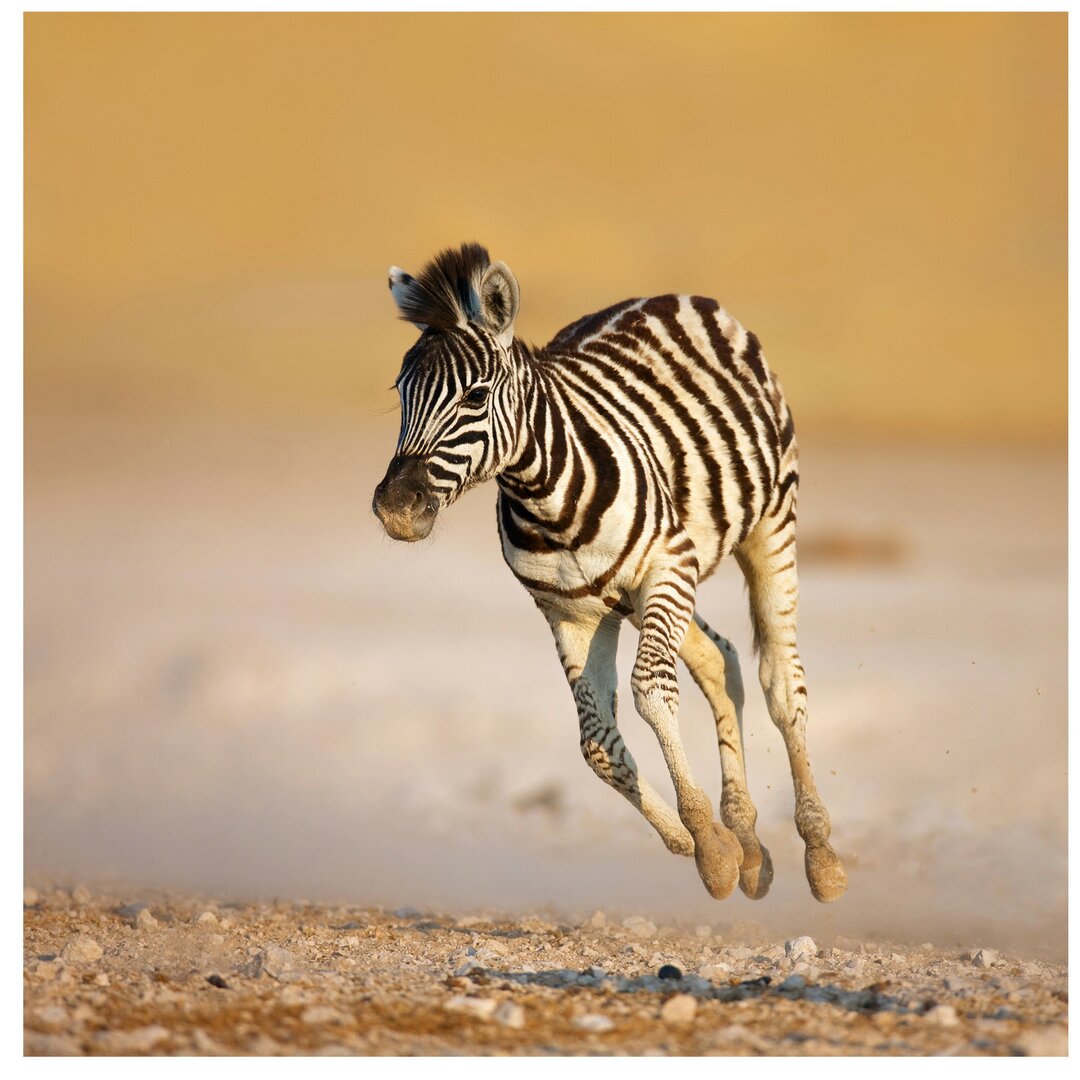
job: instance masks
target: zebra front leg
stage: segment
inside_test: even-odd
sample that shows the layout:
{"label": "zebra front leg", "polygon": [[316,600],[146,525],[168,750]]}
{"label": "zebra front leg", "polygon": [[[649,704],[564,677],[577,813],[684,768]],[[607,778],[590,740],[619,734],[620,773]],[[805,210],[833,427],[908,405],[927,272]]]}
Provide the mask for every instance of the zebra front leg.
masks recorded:
{"label": "zebra front leg", "polygon": [[743,852],[737,836],[728,828],[713,820],[712,804],[693,778],[677,725],[678,688],[675,662],[693,610],[693,582],[687,580],[687,569],[676,565],[651,576],[642,587],[637,598],[640,637],[632,680],[636,708],[656,734],[675,788],[679,817],[693,838],[696,866],[707,891],[718,900],[730,895],[738,881]]}
{"label": "zebra front leg", "polygon": [[616,658],[621,616],[609,614],[598,621],[571,621],[545,611],[554,635],[558,652],[573,693],[579,717],[581,749],[586,762],[601,779],[625,797],[651,824],[671,852],[688,856],[694,854],[694,841],[676,813],[638,772],[636,762],[623,740],[616,723],[617,672]]}
{"label": "zebra front leg", "polygon": [[739,883],[744,894],[753,899],[761,899],[768,892],[773,876],[773,866],[768,850],[760,844],[755,831],[757,813],[747,788],[742,736],[743,685],[737,652],[730,643],[712,630],[699,615],[695,614],[680,649],[680,655],[695,681],[710,703],[715,718],[723,775],[721,810],[723,822],[738,838],[744,854]]}
{"label": "zebra front leg", "polygon": [[798,589],[795,536],[794,499],[793,492],[777,512],[760,522],[736,553],[748,585],[756,643],[760,651],[759,676],[771,718],[783,737],[790,764],[795,794],[795,823],[805,846],[805,869],[813,896],[822,903],[837,900],[847,889],[847,875],[829,840],[831,827],[828,813],[817,791],[806,746],[807,692],[796,640]]}

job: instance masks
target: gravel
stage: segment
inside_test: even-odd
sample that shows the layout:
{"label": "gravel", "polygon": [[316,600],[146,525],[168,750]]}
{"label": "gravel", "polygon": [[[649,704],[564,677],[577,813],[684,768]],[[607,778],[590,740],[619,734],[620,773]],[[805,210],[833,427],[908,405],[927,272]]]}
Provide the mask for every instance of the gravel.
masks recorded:
{"label": "gravel", "polygon": [[[769,941],[751,927],[723,926],[707,942],[690,927],[658,927],[645,917],[574,920],[482,913],[428,913],[414,924],[383,910],[305,903],[253,903],[179,895],[153,896],[154,928],[139,929],[135,922],[150,903],[98,894],[75,906],[70,891],[37,887],[38,902],[24,909],[24,1051],[31,1055],[447,1055],[608,1053],[694,1055],[1038,1055],[1063,1053],[1067,1043],[1067,972],[1062,964],[998,954],[989,968],[975,967],[975,956],[993,951],[863,942]],[[691,972],[673,980],[659,975],[667,966]]]}

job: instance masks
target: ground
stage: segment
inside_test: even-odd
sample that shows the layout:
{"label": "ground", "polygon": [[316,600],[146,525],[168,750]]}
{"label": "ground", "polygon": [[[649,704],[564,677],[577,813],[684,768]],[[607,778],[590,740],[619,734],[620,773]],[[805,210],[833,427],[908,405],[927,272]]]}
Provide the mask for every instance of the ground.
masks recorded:
{"label": "ground", "polygon": [[617,921],[600,912],[573,925],[553,917],[451,916],[401,907],[392,911],[295,903],[244,904],[176,893],[144,899],[75,887],[28,889],[24,901],[25,1051],[29,1055],[242,1054],[475,1055],[479,1054],[842,1055],[1054,1055],[1066,1053],[1067,983],[1064,966],[996,952],[844,941],[823,948],[806,936],[783,941],[722,934],[710,926],[659,926],[640,916]]}

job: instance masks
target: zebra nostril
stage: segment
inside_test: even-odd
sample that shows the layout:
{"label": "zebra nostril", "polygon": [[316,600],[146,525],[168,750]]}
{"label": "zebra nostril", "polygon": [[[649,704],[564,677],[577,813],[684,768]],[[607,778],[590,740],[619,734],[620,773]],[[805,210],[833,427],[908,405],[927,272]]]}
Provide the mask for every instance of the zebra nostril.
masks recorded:
{"label": "zebra nostril", "polygon": [[414,493],[411,509],[414,514],[419,514],[428,506],[428,495],[423,489],[417,489]]}

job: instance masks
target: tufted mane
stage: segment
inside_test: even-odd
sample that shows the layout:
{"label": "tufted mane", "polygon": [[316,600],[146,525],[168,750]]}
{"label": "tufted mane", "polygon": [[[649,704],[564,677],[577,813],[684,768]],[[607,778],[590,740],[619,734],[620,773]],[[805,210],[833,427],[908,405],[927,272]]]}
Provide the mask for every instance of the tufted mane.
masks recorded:
{"label": "tufted mane", "polygon": [[480,282],[491,261],[487,249],[476,243],[465,243],[458,249],[445,249],[432,259],[416,277],[404,275],[402,280],[407,286],[398,300],[401,318],[438,330],[448,330],[479,318],[481,310]]}

